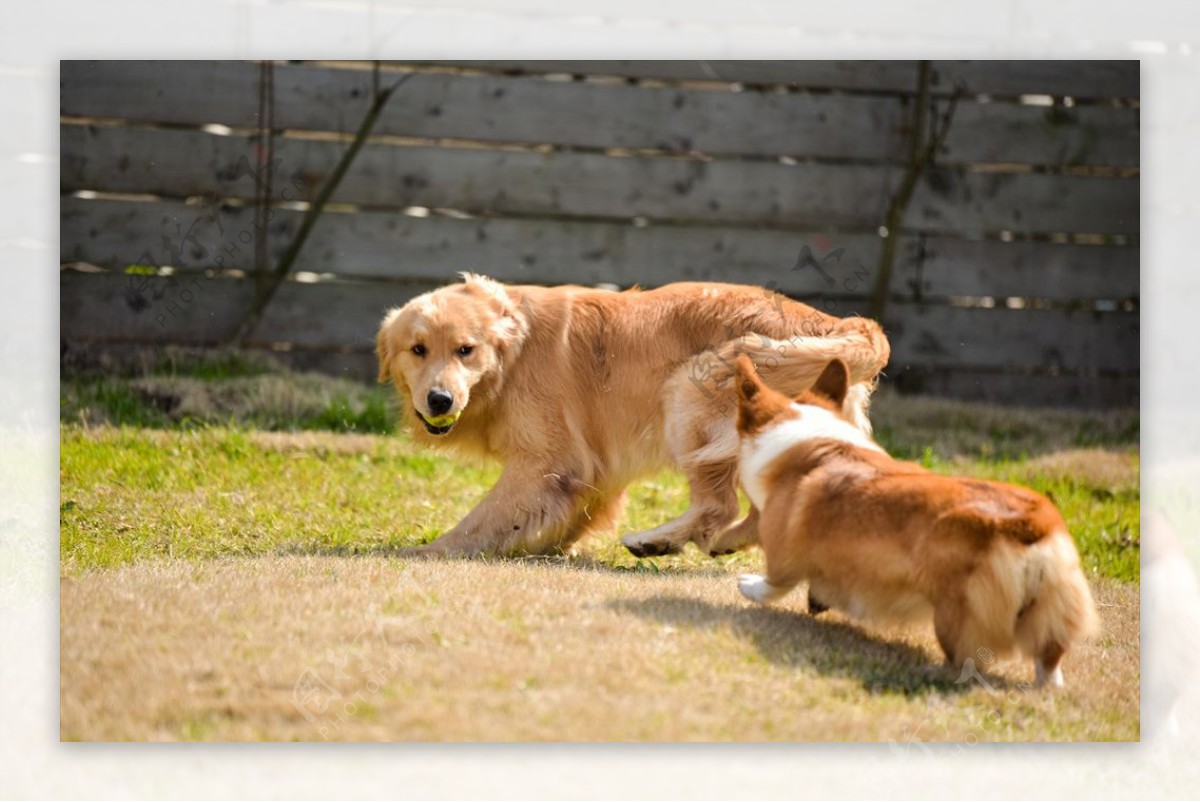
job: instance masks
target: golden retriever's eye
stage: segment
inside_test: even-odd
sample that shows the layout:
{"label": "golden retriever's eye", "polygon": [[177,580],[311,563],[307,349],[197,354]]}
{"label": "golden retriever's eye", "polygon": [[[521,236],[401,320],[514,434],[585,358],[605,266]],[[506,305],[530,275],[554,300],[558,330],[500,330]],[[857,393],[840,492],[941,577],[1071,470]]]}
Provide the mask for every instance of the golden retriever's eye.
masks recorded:
{"label": "golden retriever's eye", "polygon": [[465,357],[470,355],[474,351],[474,346],[468,345],[463,345],[458,348],[457,352],[461,357]]}
{"label": "golden retriever's eye", "polygon": [[426,355],[427,351],[426,347],[422,344],[417,344],[412,347],[411,352],[418,357],[422,357]]}

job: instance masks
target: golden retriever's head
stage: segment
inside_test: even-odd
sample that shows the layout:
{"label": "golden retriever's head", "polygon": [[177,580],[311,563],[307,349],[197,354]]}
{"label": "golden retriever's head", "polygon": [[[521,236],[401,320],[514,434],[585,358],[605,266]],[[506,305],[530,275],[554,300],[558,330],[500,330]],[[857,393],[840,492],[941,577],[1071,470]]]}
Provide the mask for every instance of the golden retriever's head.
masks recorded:
{"label": "golden retriever's head", "polygon": [[527,329],[527,323],[503,285],[482,276],[463,274],[464,282],[425,294],[386,314],[376,339],[380,382],[392,381],[410,409],[404,416],[413,415],[431,435],[444,435],[451,431],[469,405],[473,391],[490,390],[494,392],[507,362],[515,356]]}

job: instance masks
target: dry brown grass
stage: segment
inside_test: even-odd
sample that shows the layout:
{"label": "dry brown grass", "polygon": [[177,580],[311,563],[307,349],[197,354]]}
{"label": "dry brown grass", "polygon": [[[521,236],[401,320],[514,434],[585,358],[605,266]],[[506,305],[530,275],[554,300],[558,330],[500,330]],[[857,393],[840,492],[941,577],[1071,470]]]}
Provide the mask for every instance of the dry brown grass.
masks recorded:
{"label": "dry brown grass", "polygon": [[[1029,665],[1002,665],[989,678],[994,691],[975,683],[960,685],[930,667],[939,655],[929,632],[871,634],[832,615],[813,620],[802,613],[803,593],[776,609],[754,608],[738,596],[731,566],[660,573],[615,570],[586,557],[572,561],[412,562],[374,557],[268,556],[195,562],[147,560],[112,569],[85,570],[63,578],[61,592],[61,736],[86,740],[738,740],[891,740],[910,750],[914,742],[940,740],[1125,740],[1138,738],[1139,587],[1105,580],[1096,588],[1104,624],[1103,637],[1067,656],[1065,692],[1046,693],[1021,689],[1032,673]],[[314,693],[294,704],[297,682],[306,677]]]}
{"label": "dry brown grass", "polygon": [[885,384],[872,398],[871,418],[880,441],[895,455],[913,458],[929,453],[942,458],[960,456],[994,458],[1013,458],[1081,448],[1101,447],[1136,450],[1140,425],[1138,409],[1088,410],[1014,407],[925,396],[900,395]]}

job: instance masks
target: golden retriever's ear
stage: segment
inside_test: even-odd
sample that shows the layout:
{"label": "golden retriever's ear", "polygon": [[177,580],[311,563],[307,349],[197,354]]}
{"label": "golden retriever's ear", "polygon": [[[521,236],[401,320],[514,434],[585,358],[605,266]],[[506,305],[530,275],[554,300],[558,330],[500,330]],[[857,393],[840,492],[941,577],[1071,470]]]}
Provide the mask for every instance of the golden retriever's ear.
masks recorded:
{"label": "golden retriever's ear", "polygon": [[832,401],[840,408],[845,400],[849,386],[849,368],[842,359],[835,359],[828,364],[811,390],[815,393],[824,396]]}
{"label": "golden retriever's ear", "polygon": [[503,284],[485,276],[465,272],[461,274],[467,287],[486,298],[491,304],[496,317],[490,328],[499,350],[508,350],[522,341],[528,329],[528,325],[513,299]]}
{"label": "golden retriever's ear", "polygon": [[377,380],[381,383],[386,383],[391,377],[391,363],[395,354],[390,329],[391,325],[399,314],[400,309],[393,309],[388,312],[381,324],[377,334],[375,350],[379,366],[379,371]]}

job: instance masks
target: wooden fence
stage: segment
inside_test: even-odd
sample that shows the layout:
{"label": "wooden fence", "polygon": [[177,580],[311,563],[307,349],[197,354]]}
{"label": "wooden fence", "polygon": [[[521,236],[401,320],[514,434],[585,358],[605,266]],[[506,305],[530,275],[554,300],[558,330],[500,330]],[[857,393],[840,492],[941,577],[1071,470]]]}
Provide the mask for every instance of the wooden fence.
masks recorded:
{"label": "wooden fence", "polygon": [[[220,344],[236,332],[269,270],[290,243],[307,206],[351,141],[379,86],[411,74],[389,102],[246,345],[370,378],[374,329],[384,310],[470,269],[509,282],[656,285],[676,280],[723,280],[768,286],[841,314],[867,312],[888,236],[896,246],[883,319],[895,353],[886,380],[908,390],[1006,402],[1103,406],[1137,404],[1139,361],[1139,70],[1137,62],[932,62],[923,70],[917,62],[476,62],[368,65],[360,63],[62,62],[61,74],[61,334],[66,348],[81,344]],[[883,226],[915,158],[914,128],[934,129],[954,102],[946,139],[918,180],[894,232]]]}

